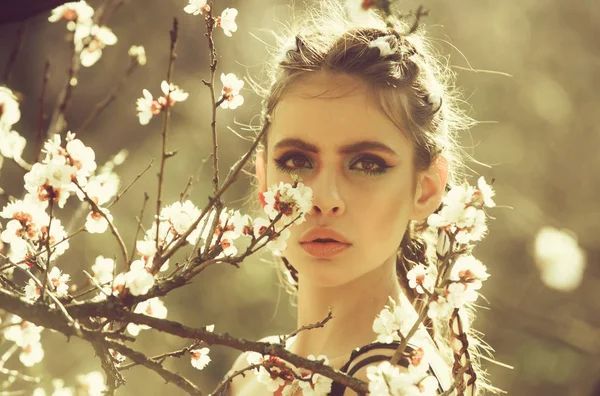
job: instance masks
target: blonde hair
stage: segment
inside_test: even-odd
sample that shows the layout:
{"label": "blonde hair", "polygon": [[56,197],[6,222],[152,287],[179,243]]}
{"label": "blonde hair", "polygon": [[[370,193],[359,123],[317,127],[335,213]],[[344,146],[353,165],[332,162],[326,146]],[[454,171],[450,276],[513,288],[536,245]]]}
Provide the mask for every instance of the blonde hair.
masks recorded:
{"label": "blonde hair", "polygon": [[[448,161],[447,190],[465,180],[465,158],[470,158],[458,144],[457,138],[460,131],[468,129],[476,122],[458,107],[462,97],[454,85],[455,75],[426,39],[422,25],[415,30],[398,18],[373,14],[369,24],[359,26],[350,20],[344,8],[336,0],[322,0],[319,8],[310,8],[292,21],[291,25],[284,34],[275,35],[277,41],[272,62],[266,66],[270,83],[268,88],[262,88],[252,81],[254,90],[263,97],[262,121],[260,131],[266,129],[259,148],[267,152],[270,118],[284,93],[293,85],[302,83],[302,79],[317,71],[346,74],[360,79],[374,89],[380,107],[389,118],[413,143],[415,173],[426,169],[434,163],[440,154]],[[437,235],[425,222],[410,222],[398,250],[397,277],[418,312],[424,303],[416,291],[408,286],[407,272],[415,263],[429,265],[431,257],[435,257],[435,243]],[[454,361],[448,321],[427,318],[425,324],[443,356],[451,366]],[[283,271],[279,276],[290,295],[296,293],[297,281],[295,270],[285,257],[280,257]],[[478,379],[478,388],[494,390],[485,380],[477,358],[478,352],[468,349],[475,357],[473,366]],[[382,36],[390,46],[391,53],[382,56],[378,48],[368,44]],[[470,343],[489,349],[471,329],[469,336]],[[467,311],[469,322],[475,317],[470,306]]]}

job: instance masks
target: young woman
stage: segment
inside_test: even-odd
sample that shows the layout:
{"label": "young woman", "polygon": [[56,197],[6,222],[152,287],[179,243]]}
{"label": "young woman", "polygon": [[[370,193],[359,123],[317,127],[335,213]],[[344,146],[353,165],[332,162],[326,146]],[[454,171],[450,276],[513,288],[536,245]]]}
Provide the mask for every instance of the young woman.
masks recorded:
{"label": "young woman", "polygon": [[[287,247],[279,259],[297,297],[297,328],[320,322],[332,308],[333,318],[324,327],[301,332],[287,343],[287,350],[303,357],[325,355],[332,366],[367,382],[367,368],[391,357],[398,344],[363,348],[360,355],[350,355],[356,349],[373,343],[377,338],[372,324],[390,298],[414,310],[423,302],[409,285],[406,272],[416,263],[426,263],[429,255],[422,231],[428,217],[438,209],[446,189],[463,181],[461,152],[455,141],[457,133],[469,126],[470,120],[458,110],[450,73],[428,51],[421,30],[407,33],[409,27],[395,18],[383,19],[366,9],[361,10],[370,19],[366,25],[349,20],[343,8],[331,2],[325,2],[324,8],[308,14],[282,43],[282,49],[272,71],[272,83],[265,96],[264,109],[266,134],[255,160],[259,194],[278,182],[292,183],[294,174],[313,190],[313,207],[305,222],[291,227]],[[421,347],[429,352],[429,373],[438,380],[434,395],[450,388],[452,355],[447,321],[428,319],[409,350]],[[228,395],[313,394],[281,385],[275,392],[249,372],[244,376],[236,376],[227,391]],[[329,395],[356,394],[350,389],[333,383]],[[230,373],[248,366],[245,352],[236,361]],[[277,342],[277,336],[262,340]]]}

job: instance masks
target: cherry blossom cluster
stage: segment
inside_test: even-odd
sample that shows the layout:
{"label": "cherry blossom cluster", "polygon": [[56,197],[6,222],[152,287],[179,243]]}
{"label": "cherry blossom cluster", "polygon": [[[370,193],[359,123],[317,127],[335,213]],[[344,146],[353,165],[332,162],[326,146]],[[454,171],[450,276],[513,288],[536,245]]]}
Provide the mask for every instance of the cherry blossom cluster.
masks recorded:
{"label": "cherry blossom cluster", "polygon": [[453,187],[443,198],[442,202],[444,206],[439,213],[435,213],[429,216],[427,221],[429,226],[443,229],[455,235],[456,242],[464,244],[474,241],[479,241],[484,237],[487,231],[486,216],[483,207],[492,208],[496,206],[492,198],[495,193],[490,185],[486,183],[483,177],[478,178],[478,186],[474,187],[465,182],[463,185]]}
{"label": "cherry blossom cluster", "polygon": [[[60,298],[67,296],[69,287],[67,283],[70,281],[70,275],[62,273],[62,271],[58,267],[54,267],[47,273],[48,279],[48,283],[53,290],[55,291],[55,295]],[[41,289],[38,285],[33,279],[29,279],[28,283],[25,287],[25,297],[30,300],[37,300],[41,295]]]}
{"label": "cherry blossom cluster", "polygon": [[[428,355],[435,353],[428,345],[427,339],[428,335],[424,325],[420,323],[417,331],[411,338],[411,342],[419,347],[410,353],[408,371],[403,371],[397,366],[392,366],[389,361],[385,361],[377,366],[370,366],[367,370],[367,376],[369,380],[369,390],[372,395],[437,395],[438,380],[426,372],[429,366]],[[398,304],[390,295],[389,302],[378,315],[373,324],[373,330],[377,335],[377,342],[390,343],[403,340],[409,333],[411,329],[418,319],[418,315],[408,299],[401,299]]]}
{"label": "cherry blossom cluster", "polygon": [[[219,17],[214,18],[214,25],[223,29],[225,35],[231,37],[233,32],[237,32],[237,24],[235,20],[238,14],[237,8],[225,8]],[[206,0],[189,0],[188,5],[184,7],[184,11],[189,14],[194,15],[209,13],[211,9]]]}
{"label": "cherry blossom cluster", "polygon": [[[94,174],[96,167],[94,151],[69,132],[64,147],[58,134],[46,142],[42,151],[45,155],[43,160],[34,164],[24,176],[25,188],[27,193],[23,199],[8,203],[0,213],[1,218],[10,219],[1,235],[2,241],[11,244],[10,260],[14,262],[21,262],[49,243],[55,257],[62,255],[69,246],[64,228],[59,219],[54,218],[50,222],[50,217],[46,212],[50,202],[62,209],[72,193],[77,192],[80,199],[84,200],[85,194],[78,190],[81,188],[93,196],[89,198],[98,203],[107,201],[113,196],[118,185],[118,177],[111,172],[96,176]],[[99,233],[104,232],[112,218],[108,209],[96,207],[87,215],[86,228],[88,232]],[[91,186],[86,186],[90,177],[92,181]]]}
{"label": "cherry blossom cluster", "polygon": [[12,129],[13,125],[17,123],[20,119],[21,115],[19,106],[19,102],[15,94],[7,87],[0,86],[0,169],[3,162],[3,157],[9,158],[20,159],[26,144],[26,140],[17,132]]}
{"label": "cherry blossom cluster", "polygon": [[221,74],[221,81],[223,85],[222,91],[221,93],[223,100],[219,107],[226,109],[235,109],[240,106],[244,103],[244,99],[240,92],[244,85],[244,82],[236,77],[232,72],[227,74]]}
{"label": "cherry blossom cluster", "polygon": [[369,391],[370,395],[383,396],[410,395],[421,396],[437,396],[438,382],[434,376],[428,374],[427,371],[429,365],[421,348],[411,353],[410,362],[406,371],[401,371],[400,367],[392,365],[389,361],[385,361],[376,366],[369,366],[367,369],[367,377],[369,380]]}
{"label": "cherry blossom cluster", "polygon": [[23,365],[30,367],[42,360],[44,356],[44,351],[40,341],[43,328],[32,323],[24,320],[18,316],[11,314],[7,321],[2,325],[5,325],[5,330],[3,331],[3,335],[6,340],[14,342],[17,347],[21,348],[19,359]]}
{"label": "cherry blossom cluster", "polygon": [[[401,301],[398,303],[391,296],[387,298],[389,303],[380,312],[374,321],[372,327],[373,331],[377,334],[377,342],[390,343],[396,341],[401,341],[402,337],[406,336],[416,321],[418,316],[410,303]],[[421,323],[420,328],[424,328]]]}
{"label": "cherry blossom cluster", "polygon": [[147,89],[143,89],[143,97],[137,99],[136,105],[137,107],[137,115],[141,125],[147,125],[154,115],[161,113],[166,107],[172,107],[175,103],[184,101],[188,98],[189,94],[181,89],[177,86],[164,80],[161,83],[161,89],[164,95],[155,99]]}
{"label": "cherry blossom cluster", "polygon": [[76,52],[79,56],[81,65],[85,67],[89,67],[93,65],[100,59],[103,49],[108,45],[113,45],[117,43],[117,38],[110,28],[95,24],[94,19],[94,9],[84,1],[66,3],[53,9],[48,21],[53,22],[57,22],[61,20],[67,20],[67,29],[73,33],[73,38]]}
{"label": "cherry blossom cluster", "polygon": [[[484,208],[494,208],[495,204],[492,198],[495,194],[491,186],[486,183],[483,177],[479,177],[476,188],[466,183],[452,188],[443,198],[443,206],[440,211],[429,216],[427,221],[429,226],[438,230],[438,241],[436,249],[438,259],[442,260],[448,256],[451,250],[456,251],[458,247],[472,242],[481,240],[487,232],[486,215]],[[409,285],[420,293],[433,294],[428,313],[429,317],[448,317],[454,309],[460,309],[467,303],[476,301],[483,281],[489,277],[486,267],[472,255],[468,254],[452,258],[451,270],[445,280],[444,284],[436,285],[437,273],[437,266],[418,264],[408,272]]]}
{"label": "cherry blossom cluster", "polygon": [[[267,367],[263,366],[258,367],[253,370],[257,380],[261,384],[265,385],[265,390],[271,393],[278,391],[284,396],[296,394],[301,394],[305,396],[325,396],[331,391],[332,385],[332,379],[302,368],[297,368],[274,356],[266,355],[262,355],[256,352],[250,352],[247,357],[248,364],[267,364]],[[315,356],[310,354],[307,358],[314,361],[319,361],[325,365],[329,364],[328,358],[324,355]]]}

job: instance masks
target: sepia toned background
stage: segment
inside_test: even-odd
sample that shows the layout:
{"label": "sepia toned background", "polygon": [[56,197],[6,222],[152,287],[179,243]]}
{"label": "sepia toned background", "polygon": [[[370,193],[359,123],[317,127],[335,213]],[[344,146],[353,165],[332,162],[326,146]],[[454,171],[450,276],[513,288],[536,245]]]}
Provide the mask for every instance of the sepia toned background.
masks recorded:
{"label": "sepia toned background", "polygon": [[[495,359],[515,369],[484,362],[493,384],[513,395],[600,395],[600,207],[598,200],[600,173],[600,126],[598,122],[600,75],[600,3],[596,1],[524,0],[518,2],[413,0],[395,2],[404,10],[414,10],[421,3],[430,13],[423,21],[440,52],[447,55],[465,95],[465,106],[480,123],[461,138],[464,146],[478,160],[492,167],[470,164],[475,174],[495,179],[496,203],[488,237],[477,246],[475,254],[488,268],[491,278],[485,282],[475,327],[495,350]],[[130,77],[114,102],[78,137],[95,150],[99,165],[124,148],[129,152],[128,160],[116,170],[126,185],[155,158],[155,164],[111,210],[127,245],[131,247],[144,192],[155,198],[162,120],[156,119],[141,127],[135,115],[135,102],[145,87],[157,96],[168,65],[169,35],[173,17],[179,18],[180,39],[172,81],[191,95],[173,109],[168,148],[178,153],[168,161],[163,200],[166,204],[178,200],[191,175],[194,179],[190,197],[200,207],[211,193],[211,165],[203,165],[211,150],[209,91],[200,80],[209,78],[208,53],[203,18],[183,13],[186,0],[128,0],[110,18],[108,25],[118,37],[118,44],[107,47],[97,65],[81,69],[66,116],[70,129],[76,130],[97,103],[105,97],[124,74],[129,64],[127,53],[130,45],[144,45],[149,61]],[[256,340],[267,335],[287,333],[295,329],[295,313],[270,264],[255,256],[239,268],[211,266],[190,284],[173,292],[164,299],[171,319],[193,326],[215,325],[215,332]],[[45,60],[50,59],[50,78],[44,105],[51,110],[66,79],[70,58],[64,23],[47,23],[48,11],[26,21],[24,41],[10,80],[0,82],[23,95],[21,121],[13,128],[32,142],[39,123],[39,102]],[[239,9],[238,30],[231,38],[216,30],[218,74],[230,72],[266,83],[263,67],[269,56],[267,45],[275,43],[270,31],[277,30],[305,5],[285,0],[225,0],[215,2],[215,14],[230,6]],[[533,259],[533,240],[543,225],[572,230],[588,258],[582,285],[570,292],[553,290],[542,283]],[[77,375],[101,368],[90,345],[46,330],[41,341],[47,354],[43,362],[27,370],[27,374],[63,378],[69,386]],[[224,175],[251,144],[237,135],[254,136],[245,126],[259,124],[260,98],[246,85],[242,93],[246,102],[238,110],[218,110],[220,174]],[[89,269],[98,255],[113,257],[117,247],[111,235],[80,235],[71,241],[71,248],[58,263],[79,284],[86,282],[82,270]],[[230,367],[238,352],[215,346],[211,348],[212,362],[202,372],[192,368],[187,357],[164,363],[209,392]],[[179,394],[179,390],[144,368],[135,367],[124,373],[128,384],[118,392],[123,395]],[[185,347],[181,339],[143,330],[134,345],[149,356]],[[9,195],[21,196],[24,172],[7,160],[0,172],[0,185]],[[0,72],[4,71],[21,22],[0,25]],[[243,201],[252,193],[251,178],[244,174],[225,196],[226,206],[241,209]],[[75,217],[76,200],[72,199],[58,216],[74,229],[84,224],[84,217]],[[33,143],[26,148],[24,158],[32,163]],[[149,226],[153,209],[150,203],[143,222]],[[5,367],[22,367],[15,357]]]}

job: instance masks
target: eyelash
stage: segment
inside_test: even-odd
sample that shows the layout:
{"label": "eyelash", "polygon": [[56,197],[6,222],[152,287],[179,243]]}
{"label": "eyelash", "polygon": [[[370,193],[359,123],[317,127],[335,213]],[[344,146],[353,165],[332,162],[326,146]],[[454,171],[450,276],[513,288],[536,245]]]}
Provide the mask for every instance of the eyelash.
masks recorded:
{"label": "eyelash", "polygon": [[[380,175],[386,173],[388,168],[392,167],[388,165],[382,159],[372,156],[364,156],[359,158],[355,163],[366,161],[373,162],[381,168],[377,170],[369,170],[359,169],[355,171],[366,173],[365,174],[373,176]],[[284,164],[289,160],[295,158],[304,158],[308,162],[309,162],[307,157],[303,155],[296,153],[289,153],[282,155],[279,159],[274,159],[276,168],[283,172],[290,173],[301,170],[300,168],[291,168]]]}

